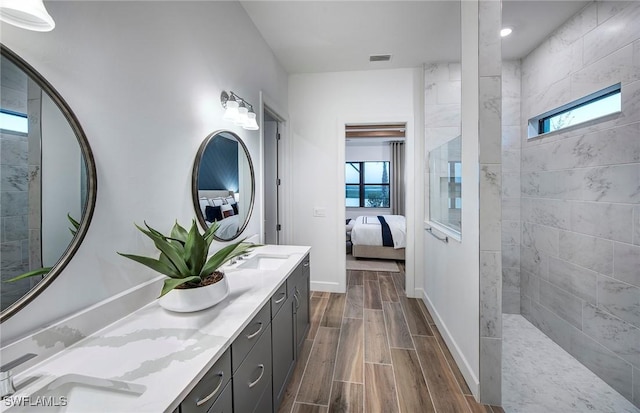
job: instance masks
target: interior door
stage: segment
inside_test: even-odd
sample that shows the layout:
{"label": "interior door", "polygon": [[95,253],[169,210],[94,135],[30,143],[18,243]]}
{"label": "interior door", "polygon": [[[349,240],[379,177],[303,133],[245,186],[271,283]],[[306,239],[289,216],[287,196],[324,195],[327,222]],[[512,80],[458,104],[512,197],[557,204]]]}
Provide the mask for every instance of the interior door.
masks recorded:
{"label": "interior door", "polygon": [[265,204],[264,225],[264,240],[265,244],[279,244],[279,233],[280,229],[279,216],[279,197],[280,188],[279,165],[279,159],[280,121],[265,109],[264,114],[264,200]]}

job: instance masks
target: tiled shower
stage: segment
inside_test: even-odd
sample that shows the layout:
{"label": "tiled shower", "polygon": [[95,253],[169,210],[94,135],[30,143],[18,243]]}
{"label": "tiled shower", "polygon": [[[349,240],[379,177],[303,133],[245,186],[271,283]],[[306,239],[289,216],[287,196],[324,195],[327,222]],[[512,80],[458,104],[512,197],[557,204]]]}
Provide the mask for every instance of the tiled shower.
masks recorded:
{"label": "tiled shower", "polygon": [[[502,196],[503,314],[520,314],[625,398],[640,409],[640,22],[640,2],[591,2],[556,31],[526,57],[518,61],[503,62],[503,191]],[[526,120],[617,83],[622,84],[622,112],[533,139],[527,139]]]}

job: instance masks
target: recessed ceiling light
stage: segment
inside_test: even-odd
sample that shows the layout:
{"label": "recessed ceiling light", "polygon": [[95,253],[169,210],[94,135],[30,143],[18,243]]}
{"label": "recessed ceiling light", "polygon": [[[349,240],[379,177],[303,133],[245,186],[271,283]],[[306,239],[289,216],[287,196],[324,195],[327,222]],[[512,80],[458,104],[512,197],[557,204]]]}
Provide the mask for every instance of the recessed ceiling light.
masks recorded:
{"label": "recessed ceiling light", "polygon": [[509,36],[512,32],[513,31],[512,28],[506,27],[502,29],[501,29],[500,33],[501,37],[504,37]]}

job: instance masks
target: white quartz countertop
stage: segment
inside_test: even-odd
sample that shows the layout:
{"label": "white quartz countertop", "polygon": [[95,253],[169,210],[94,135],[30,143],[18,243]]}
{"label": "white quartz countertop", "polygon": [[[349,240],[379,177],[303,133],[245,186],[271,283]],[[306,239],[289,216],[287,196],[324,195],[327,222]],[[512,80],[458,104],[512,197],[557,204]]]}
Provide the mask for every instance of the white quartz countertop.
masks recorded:
{"label": "white quartz countertop", "polygon": [[[224,267],[230,290],[228,297],[214,307],[193,313],[174,313],[161,308],[156,300],[16,376],[14,381],[18,389],[14,397],[26,396],[46,386],[57,378],[66,375],[77,375],[128,383],[136,387],[145,386],[145,391],[140,395],[123,400],[110,399],[109,392],[99,393],[95,398],[95,411],[119,413],[132,412],[172,412],[182,400],[226,350],[308,253],[311,248],[300,246],[275,246],[267,245],[254,250],[251,255],[260,254],[289,255],[285,263],[275,270],[237,269],[237,265]],[[69,412],[76,411],[70,399],[63,411]],[[9,403],[2,403],[0,411],[18,411],[9,407]],[[51,411],[40,407],[31,407],[36,411]],[[81,413],[88,412],[85,405]]]}

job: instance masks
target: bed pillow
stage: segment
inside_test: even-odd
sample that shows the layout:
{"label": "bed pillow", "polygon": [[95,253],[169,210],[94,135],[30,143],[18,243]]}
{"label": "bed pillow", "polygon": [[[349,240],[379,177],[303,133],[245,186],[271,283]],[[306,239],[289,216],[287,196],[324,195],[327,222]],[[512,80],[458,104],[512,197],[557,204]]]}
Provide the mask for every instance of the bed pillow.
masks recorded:
{"label": "bed pillow", "polygon": [[204,197],[203,198],[199,198],[199,204],[200,208],[203,213],[206,213],[205,208],[210,205],[209,200],[208,198]]}
{"label": "bed pillow", "polygon": [[235,198],[232,196],[226,196],[228,197],[224,197],[225,204],[226,203],[230,205],[234,203],[236,203]]}
{"label": "bed pillow", "polygon": [[211,198],[210,201],[210,205],[213,206],[220,206],[224,204],[224,199],[221,197],[217,197],[215,198]]}
{"label": "bed pillow", "polygon": [[221,209],[223,217],[226,218],[234,215],[234,211],[231,205],[227,204],[225,204],[221,206]]}
{"label": "bed pillow", "polygon": [[221,206],[212,206],[208,205],[210,206],[206,206],[205,214],[206,220],[210,222],[221,221],[223,218],[222,209],[221,211]]}
{"label": "bed pillow", "polygon": [[234,215],[238,215],[238,204],[236,203],[232,203],[234,204],[231,204],[234,214]]}

